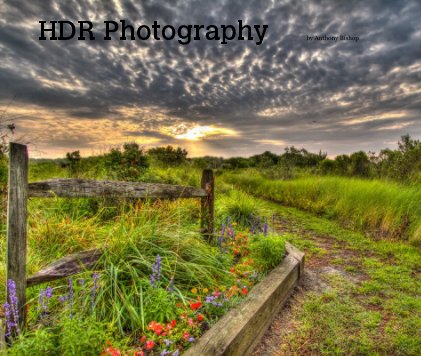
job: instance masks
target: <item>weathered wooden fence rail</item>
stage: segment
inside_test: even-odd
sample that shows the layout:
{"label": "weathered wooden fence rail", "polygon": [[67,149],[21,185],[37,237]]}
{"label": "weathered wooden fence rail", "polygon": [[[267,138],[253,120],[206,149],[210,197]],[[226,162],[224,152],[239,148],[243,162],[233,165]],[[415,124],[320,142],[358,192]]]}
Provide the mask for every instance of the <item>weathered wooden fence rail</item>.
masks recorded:
{"label": "weathered wooden fence rail", "polygon": [[201,188],[164,184],[133,182],[102,181],[79,179],[52,179],[38,182],[28,183],[28,146],[10,142],[8,196],[7,227],[7,280],[12,279],[16,284],[16,293],[19,305],[21,327],[25,326],[26,319],[25,308],[27,287],[69,276],[91,267],[96,263],[103,253],[102,249],[90,250],[67,256],[51,264],[42,270],[27,278],[26,273],[27,233],[27,201],[29,197],[65,197],[69,198],[82,197],[99,197],[141,198],[162,199],[195,198],[201,198],[201,234],[208,240],[212,239],[214,224],[214,178],[212,170],[204,170],[202,175]]}

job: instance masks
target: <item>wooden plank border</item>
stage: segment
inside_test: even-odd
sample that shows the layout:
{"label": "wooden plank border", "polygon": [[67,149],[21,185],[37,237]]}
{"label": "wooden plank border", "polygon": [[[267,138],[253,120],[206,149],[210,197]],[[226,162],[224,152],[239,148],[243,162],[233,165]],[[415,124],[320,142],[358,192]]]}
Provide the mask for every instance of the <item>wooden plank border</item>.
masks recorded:
{"label": "wooden plank border", "polygon": [[205,356],[241,356],[251,354],[255,348],[274,318],[280,310],[301,278],[304,267],[304,254],[288,243],[286,247],[288,254],[281,264],[269,273],[267,277],[253,288],[248,297],[238,306],[229,312],[224,316],[201,337],[200,337],[195,345],[186,351],[183,355],[190,356],[194,356],[198,355]]}

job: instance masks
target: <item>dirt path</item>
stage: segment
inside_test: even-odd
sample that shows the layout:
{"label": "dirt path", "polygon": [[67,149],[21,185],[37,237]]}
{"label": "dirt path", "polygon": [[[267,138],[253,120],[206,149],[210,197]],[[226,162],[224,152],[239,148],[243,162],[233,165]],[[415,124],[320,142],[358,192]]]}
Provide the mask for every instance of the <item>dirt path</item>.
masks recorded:
{"label": "dirt path", "polygon": [[[361,251],[356,251],[342,241],[337,241],[334,237],[327,235],[322,235],[310,230],[303,229],[296,223],[282,219],[282,221],[275,221],[275,231],[278,233],[293,233],[302,236],[304,240],[310,241],[322,252],[317,254],[306,253],[305,272],[301,282],[282,310],[275,318],[259,344],[255,349],[253,353],[254,356],[293,355],[303,355],[309,353],[291,348],[286,339],[289,333],[294,333],[299,326],[296,322],[296,316],[300,314],[303,310],[303,303],[306,297],[309,293],[318,294],[325,292],[331,288],[328,277],[335,274],[344,277],[357,284],[368,277],[358,269],[359,261],[361,257]],[[346,271],[347,267],[353,270],[352,274]],[[333,263],[339,260],[341,261],[340,265]],[[367,252],[366,256],[371,255]]]}

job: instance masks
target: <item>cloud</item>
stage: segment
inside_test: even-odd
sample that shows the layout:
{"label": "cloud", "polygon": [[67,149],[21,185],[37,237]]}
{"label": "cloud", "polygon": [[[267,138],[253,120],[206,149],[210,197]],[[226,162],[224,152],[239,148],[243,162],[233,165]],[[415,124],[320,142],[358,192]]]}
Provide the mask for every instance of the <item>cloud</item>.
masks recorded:
{"label": "cloud", "polygon": [[[33,1],[17,0],[3,3],[0,12],[0,112],[7,107],[6,115],[16,116],[18,130],[48,155],[60,155],[71,149],[91,150],[128,139],[149,145],[164,144],[195,145],[194,151],[222,155],[249,155],[266,150],[280,151],[283,145],[294,145],[336,154],[361,149],[378,150],[408,132],[420,138],[421,86],[421,5],[417,0],[357,2],[310,1],[306,2],[261,0],[239,1],[178,0],[170,3],[162,0],[136,1]],[[152,24],[154,20],[167,24],[235,24],[240,19],[249,24],[269,24],[263,45],[258,46],[252,41],[232,41],[227,45],[206,41],[194,41],[183,47],[176,41],[103,41],[102,21],[126,19],[134,25]],[[95,22],[95,41],[39,41],[39,20],[89,20]],[[305,36],[324,35],[359,35],[360,41],[307,41]]]}

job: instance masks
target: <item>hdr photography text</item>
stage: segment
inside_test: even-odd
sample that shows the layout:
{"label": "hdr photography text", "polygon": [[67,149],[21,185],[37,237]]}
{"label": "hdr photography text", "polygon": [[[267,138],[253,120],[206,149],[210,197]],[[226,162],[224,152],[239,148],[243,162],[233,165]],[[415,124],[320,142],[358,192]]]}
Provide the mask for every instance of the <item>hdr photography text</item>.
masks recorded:
{"label": "hdr photography text", "polygon": [[[242,20],[238,20],[236,24],[218,25],[204,25],[194,24],[173,26],[168,24],[164,25],[158,23],[158,21],[154,21],[152,25],[143,24],[139,26],[132,25],[127,20],[119,20],[119,22],[113,21],[104,21],[100,29],[104,40],[118,39],[123,41],[128,40],[153,40],[157,41],[164,40],[177,40],[179,44],[184,45],[190,44],[192,40],[220,41],[221,44],[227,44],[231,41],[235,40],[244,41],[253,41],[257,45],[262,45],[269,26],[257,24],[250,25],[244,24]],[[90,21],[79,21],[75,22],[64,20],[59,21],[39,21],[40,25],[40,33],[39,40],[70,40],[74,38],[78,40],[94,40],[98,37],[98,32],[94,30],[94,23]]]}

